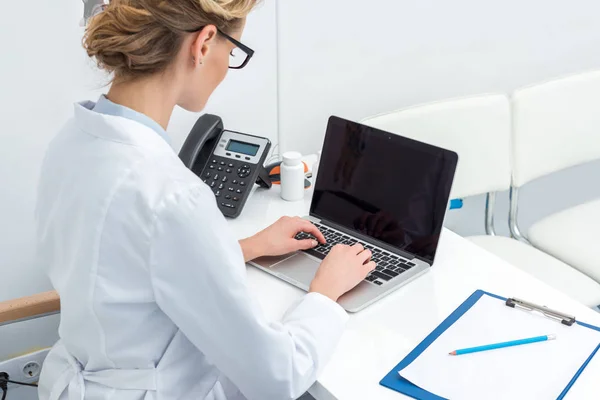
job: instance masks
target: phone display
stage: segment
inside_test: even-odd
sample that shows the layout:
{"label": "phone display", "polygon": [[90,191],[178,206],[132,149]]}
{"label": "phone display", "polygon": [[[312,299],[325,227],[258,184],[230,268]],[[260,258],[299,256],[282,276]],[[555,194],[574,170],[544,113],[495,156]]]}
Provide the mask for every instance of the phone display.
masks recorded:
{"label": "phone display", "polygon": [[226,148],[227,151],[238,153],[251,156],[256,156],[261,146],[255,144],[247,143],[235,140],[230,140]]}

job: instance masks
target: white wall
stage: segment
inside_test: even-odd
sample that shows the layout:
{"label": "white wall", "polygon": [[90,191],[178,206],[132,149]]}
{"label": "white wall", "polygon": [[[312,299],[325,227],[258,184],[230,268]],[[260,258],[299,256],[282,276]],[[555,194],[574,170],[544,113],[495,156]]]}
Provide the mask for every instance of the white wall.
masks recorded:
{"label": "white wall", "polygon": [[305,0],[279,2],[280,120],[282,149],[296,149],[306,153],[313,152],[321,145],[327,118],[332,114],[354,119],[428,101],[483,92],[508,91],[520,86],[559,75],[600,67],[600,26],[598,19],[600,4],[597,0],[528,0],[483,1],[477,0],[421,0],[417,1],[399,0]]}
{"label": "white wall", "polygon": [[[596,0],[528,0],[483,1],[477,0],[368,0],[305,0],[279,2],[280,142],[282,151],[293,149],[312,154],[321,146],[328,117],[333,114],[356,120],[375,114],[435,100],[487,92],[509,92],[518,87],[562,75],[600,68],[600,3]],[[537,182],[523,191],[522,221],[524,226],[554,211],[600,195],[600,185],[591,185],[590,177],[600,178],[600,162]],[[469,235],[483,232],[483,198],[470,198],[463,210],[451,213],[447,225],[461,234]],[[505,198],[500,199],[498,212],[500,232],[507,234]]]}
{"label": "white wall", "polygon": [[[35,247],[33,214],[37,176],[45,149],[51,137],[72,113],[72,102],[79,99],[97,96],[100,80],[91,73],[80,47],[81,31],[77,25],[82,14],[80,4],[73,2],[18,2],[6,3],[0,17],[0,48],[4,49],[0,68],[1,89],[0,98],[0,201],[0,279],[1,285],[0,300],[27,295],[50,289],[50,283],[34,264]],[[31,347],[49,345],[56,339],[57,317],[0,328],[0,359],[26,350]],[[23,337],[26,331],[32,332]]]}
{"label": "white wall", "polygon": [[[0,72],[0,301],[31,294],[50,289],[50,284],[38,267],[34,265],[34,230],[33,213],[37,178],[42,158],[49,141],[71,115],[73,102],[88,99],[96,99],[100,93],[106,92],[107,78],[93,68],[81,46],[82,28],[78,26],[83,13],[83,3],[79,0],[57,1],[31,0],[6,2],[0,13],[0,47],[2,51]],[[277,138],[276,45],[275,2],[265,2],[249,19],[243,41],[256,50],[256,55],[244,70],[231,72],[226,81],[211,100],[206,110],[222,116],[227,127],[270,137],[275,143]],[[0,328],[0,360],[33,348],[51,345],[56,339],[58,317],[50,318]],[[169,127],[175,149],[179,149],[198,116],[177,109]]]}

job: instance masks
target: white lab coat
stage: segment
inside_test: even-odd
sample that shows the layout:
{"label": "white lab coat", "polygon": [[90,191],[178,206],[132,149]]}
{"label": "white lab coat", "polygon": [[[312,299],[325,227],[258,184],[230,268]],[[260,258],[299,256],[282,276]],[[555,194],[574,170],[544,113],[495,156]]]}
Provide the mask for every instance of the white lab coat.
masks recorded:
{"label": "white lab coat", "polygon": [[267,321],[247,285],[245,265],[240,247],[219,210],[211,190],[181,163],[174,151],[155,131],[134,120],[91,112],[94,103],[75,104],[75,115],[50,145],[42,169],[38,195],[37,218],[40,258],[61,298],[60,341],[53,347],[43,367],[39,391],[41,400],[134,399],[280,400],[296,398],[308,389],[329,359],[341,335],[347,316],[338,304],[318,294],[309,294],[287,312],[282,321]]}

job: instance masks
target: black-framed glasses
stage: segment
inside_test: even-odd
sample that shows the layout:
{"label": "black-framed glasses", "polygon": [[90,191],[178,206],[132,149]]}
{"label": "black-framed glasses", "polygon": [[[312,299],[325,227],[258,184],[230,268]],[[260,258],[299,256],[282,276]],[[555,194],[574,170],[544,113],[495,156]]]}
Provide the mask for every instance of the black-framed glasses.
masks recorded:
{"label": "black-framed glasses", "polygon": [[[217,30],[218,33],[229,41],[236,46],[230,53],[230,57],[229,66],[230,69],[242,69],[247,65],[254,54],[254,50],[227,34],[218,29]],[[196,29],[186,31],[192,33],[197,32],[203,29],[203,27]]]}

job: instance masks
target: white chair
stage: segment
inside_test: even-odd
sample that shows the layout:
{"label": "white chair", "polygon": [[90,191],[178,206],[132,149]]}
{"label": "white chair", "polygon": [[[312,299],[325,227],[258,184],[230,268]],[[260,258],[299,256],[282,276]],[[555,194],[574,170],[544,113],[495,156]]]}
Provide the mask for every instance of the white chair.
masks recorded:
{"label": "white chair", "polygon": [[496,192],[509,189],[511,180],[510,148],[511,126],[511,116],[510,103],[507,96],[494,94],[437,102],[368,118],[363,121],[364,124],[456,151],[459,155],[459,161],[452,193],[452,198],[462,198],[487,193],[485,225],[488,236],[470,237],[472,241],[584,304],[596,307],[600,302],[600,284],[560,261],[528,245],[513,239],[495,235],[493,212]]}
{"label": "white chair", "polygon": [[[523,241],[529,240],[534,246],[562,260],[600,283],[600,199],[571,208],[545,218],[534,224],[529,230],[526,238],[520,231],[517,221],[519,188],[538,178],[573,166],[600,159],[600,71],[577,75],[518,90],[514,93],[512,101],[514,119],[513,132],[513,180],[511,192],[511,210],[509,223],[513,236]],[[600,185],[600,176],[583,177],[586,184]]]}

